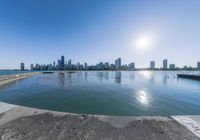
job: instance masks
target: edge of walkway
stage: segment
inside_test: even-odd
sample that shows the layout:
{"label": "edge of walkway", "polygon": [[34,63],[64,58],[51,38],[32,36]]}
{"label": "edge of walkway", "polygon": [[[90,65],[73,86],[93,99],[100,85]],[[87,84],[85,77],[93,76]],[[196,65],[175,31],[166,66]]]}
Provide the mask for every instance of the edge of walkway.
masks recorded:
{"label": "edge of walkway", "polygon": [[[51,140],[59,139],[57,140],[68,139],[84,139],[88,140],[101,139],[118,140],[125,139],[141,139],[148,140],[146,139],[161,140],[159,139],[166,140],[170,139],[177,140],[199,140],[198,135],[192,131],[182,123],[178,121],[181,116],[164,117],[158,116],[149,116],[133,117],[115,116],[93,115],[85,115],[70,113],[52,111],[21,106],[0,102],[0,138],[3,140],[16,139],[14,140],[33,139],[46,139]],[[189,116],[190,119],[196,122],[200,117],[198,116]]]}

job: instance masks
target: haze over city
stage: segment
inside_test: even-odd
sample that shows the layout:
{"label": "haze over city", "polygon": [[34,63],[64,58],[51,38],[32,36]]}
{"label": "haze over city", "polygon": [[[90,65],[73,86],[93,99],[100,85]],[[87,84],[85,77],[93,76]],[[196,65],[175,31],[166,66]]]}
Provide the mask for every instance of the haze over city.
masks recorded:
{"label": "haze over city", "polygon": [[150,1],[146,0],[109,0],[74,0],[63,1],[43,0],[30,1],[22,0],[17,1],[13,0],[1,0],[0,5],[0,69],[12,69],[19,68],[20,62],[24,62],[28,67],[32,64],[40,63],[41,64],[48,64],[63,55],[68,59],[72,59],[74,63],[78,62],[82,63],[86,62],[91,65],[101,62],[108,62],[113,63],[118,56],[123,59],[122,63],[128,64],[132,62],[136,63],[137,67],[149,67],[149,61],[156,61],[156,66],[161,68],[163,59],[168,59],[169,63],[172,63],[179,67],[186,65],[196,67],[196,63],[200,60],[199,54],[200,50],[200,42],[199,38],[200,34],[200,0],[172,0],[164,1],[154,0]]}

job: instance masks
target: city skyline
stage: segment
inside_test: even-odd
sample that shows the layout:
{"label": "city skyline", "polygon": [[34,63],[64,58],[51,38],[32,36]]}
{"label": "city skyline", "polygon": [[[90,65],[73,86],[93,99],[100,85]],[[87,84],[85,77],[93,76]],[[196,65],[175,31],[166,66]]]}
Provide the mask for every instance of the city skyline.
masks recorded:
{"label": "city skyline", "polygon": [[144,67],[149,66],[149,60],[155,61],[157,67],[162,67],[162,61],[166,58],[178,67],[182,67],[187,64],[189,66],[196,67],[196,62],[200,61],[200,41],[198,37],[200,36],[200,31],[199,27],[200,23],[200,0],[184,0],[180,1],[168,0],[170,1],[147,0],[141,1],[137,0],[126,0],[122,1],[118,0],[87,0],[83,1],[79,0],[71,1],[72,0],[62,1],[63,0],[53,1],[46,0],[38,1],[32,0],[28,1],[24,0],[17,1],[13,0],[2,0],[0,3],[0,31],[0,69],[15,69],[19,68],[19,63],[22,62],[29,66],[33,63],[39,63],[46,64],[61,56],[60,54],[72,59],[73,61],[82,63],[86,62],[91,65],[101,61],[106,62],[106,61],[113,62],[118,57],[122,58],[124,63],[137,62],[137,67]]}
{"label": "city skyline", "polygon": [[[196,67],[192,67],[187,65],[185,65],[182,67],[177,67],[176,64],[172,63],[169,62],[168,59],[166,59],[162,60],[163,66],[161,67],[156,66],[156,62],[154,61],[150,61],[149,66],[145,67],[138,67],[136,66],[136,62],[131,62],[127,64],[128,63],[123,63],[122,59],[119,57],[113,62],[106,61],[106,62],[101,61],[96,63],[95,65],[91,65],[86,62],[82,63],[78,62],[74,62],[70,59],[65,59],[65,56],[61,56],[61,58],[54,61],[52,63],[44,64],[37,63],[33,64],[30,65],[30,69],[31,70],[136,70],[141,69],[160,70],[170,70],[189,69],[187,70],[195,69],[200,70],[200,62],[198,62],[196,63]],[[20,70],[25,70],[25,65],[24,61],[23,63],[22,61],[20,64]],[[29,68],[26,68],[27,69],[29,69]]]}

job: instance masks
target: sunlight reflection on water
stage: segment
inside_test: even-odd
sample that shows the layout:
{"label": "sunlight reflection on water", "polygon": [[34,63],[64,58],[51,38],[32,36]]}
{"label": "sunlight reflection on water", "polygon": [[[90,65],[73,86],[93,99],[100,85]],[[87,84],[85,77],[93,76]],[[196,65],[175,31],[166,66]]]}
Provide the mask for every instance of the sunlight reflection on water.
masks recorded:
{"label": "sunlight reflection on water", "polygon": [[139,90],[137,94],[137,100],[141,103],[145,105],[148,105],[149,101],[148,93],[144,90]]}

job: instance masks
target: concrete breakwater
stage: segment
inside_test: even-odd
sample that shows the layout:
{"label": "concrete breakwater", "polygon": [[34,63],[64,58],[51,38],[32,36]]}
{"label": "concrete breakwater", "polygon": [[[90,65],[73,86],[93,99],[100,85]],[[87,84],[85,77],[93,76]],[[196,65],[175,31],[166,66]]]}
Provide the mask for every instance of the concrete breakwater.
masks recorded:
{"label": "concrete breakwater", "polygon": [[171,117],[132,117],[108,116],[86,115],[82,115],[70,113],[64,113],[45,110],[37,109],[14,105],[9,104],[0,102],[0,139],[4,140],[8,140],[12,139],[17,140],[64,140],[66,139],[71,140],[127,140],[133,139],[138,140],[170,140],[199,140],[199,137],[194,134],[185,127],[176,121]]}
{"label": "concrete breakwater", "polygon": [[188,74],[177,74],[178,77],[181,78],[191,79],[196,80],[200,80],[200,75],[196,75]]}
{"label": "concrete breakwater", "polygon": [[8,83],[16,81],[22,79],[33,76],[40,73],[41,72],[33,72],[29,73],[19,74],[12,75],[8,75],[0,76],[0,86]]}

